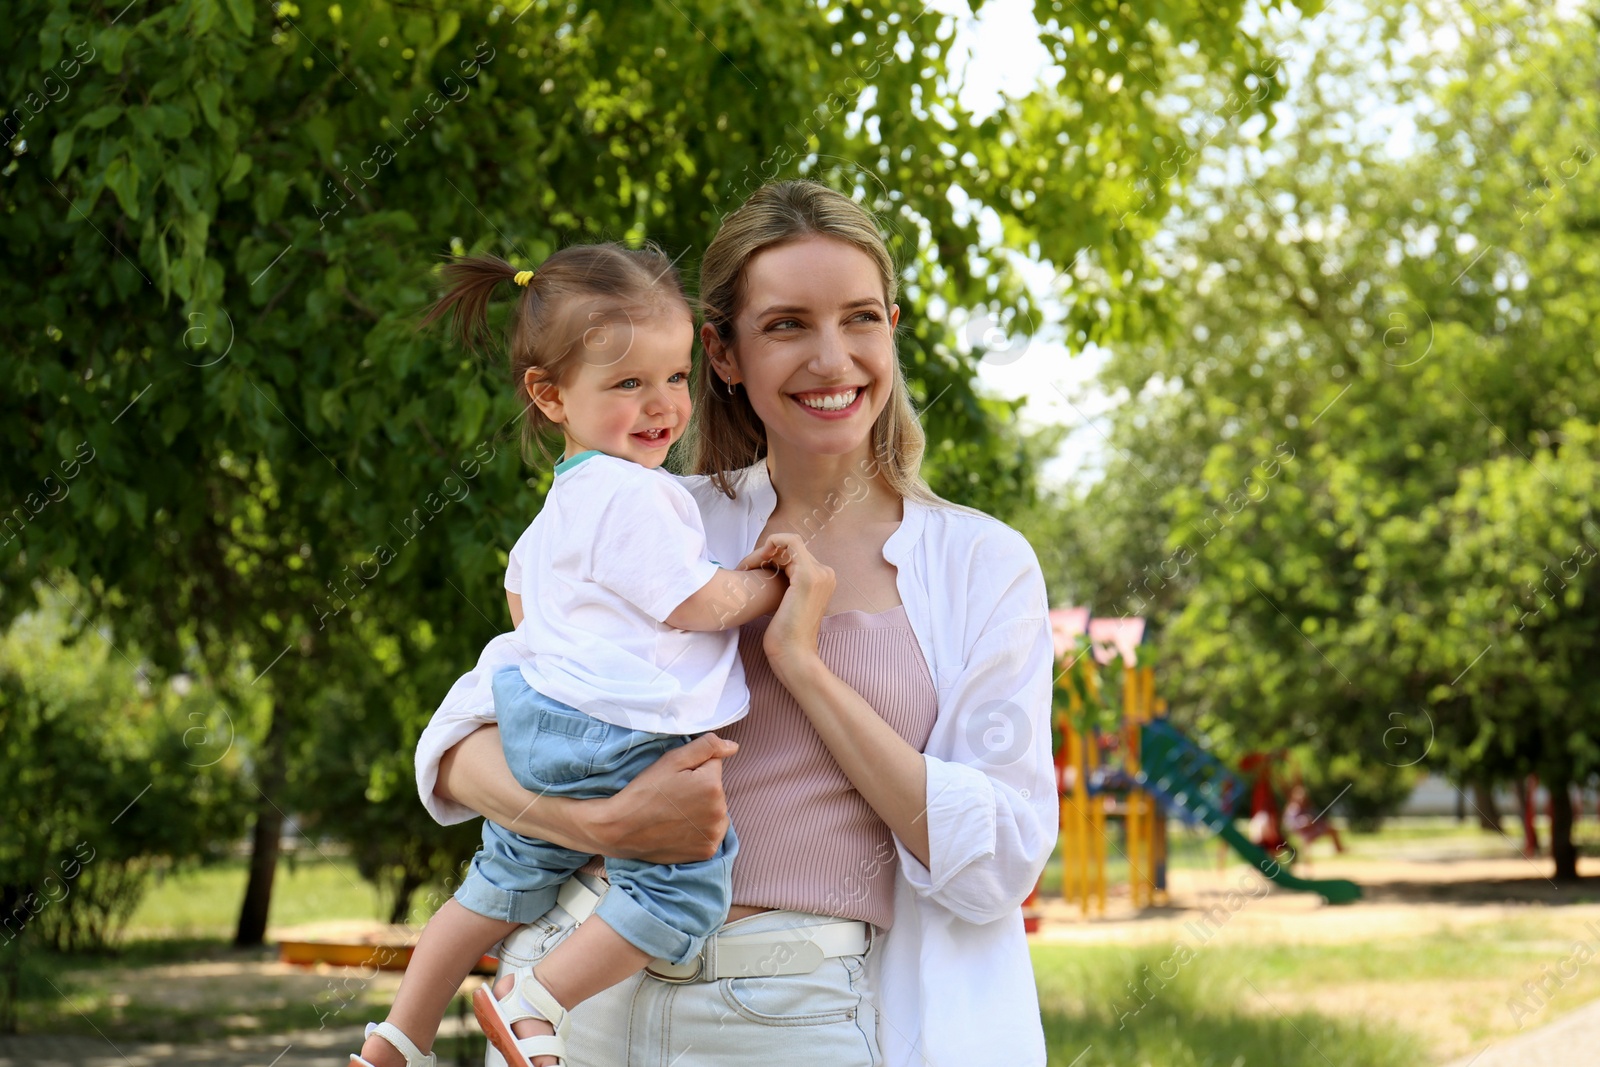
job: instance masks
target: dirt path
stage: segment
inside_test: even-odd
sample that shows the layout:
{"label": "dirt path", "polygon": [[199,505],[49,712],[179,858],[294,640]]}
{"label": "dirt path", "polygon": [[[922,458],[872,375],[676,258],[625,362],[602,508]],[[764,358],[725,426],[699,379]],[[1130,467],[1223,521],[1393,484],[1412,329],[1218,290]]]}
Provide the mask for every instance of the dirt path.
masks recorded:
{"label": "dirt path", "polygon": [[[1353,879],[1367,890],[1363,901],[1343,907],[1329,907],[1312,895],[1264,888],[1252,869],[1238,862],[1223,870],[1174,870],[1169,905],[1135,914],[1123,896],[1112,895],[1105,917],[1088,919],[1059,899],[1047,901],[1037,943],[1139,945],[1195,941],[1197,931],[1208,931],[1207,944],[1245,946],[1374,943],[1402,952],[1408,942],[1486,925],[1537,919],[1534,927],[1550,927],[1549,944],[1531,941],[1554,962],[1570,951],[1571,940],[1558,935],[1600,925],[1600,858],[1582,861],[1583,883],[1562,888],[1546,880],[1547,861],[1413,852],[1392,858],[1317,861],[1306,877]],[[162,1064],[226,1067],[343,1067],[360,1038],[360,1024],[391,997],[399,975],[330,967],[301,968],[261,959],[210,959],[99,973],[130,1013],[140,1011],[141,993],[157,989],[164,1009],[243,1021],[253,1011],[298,1008],[304,1018],[325,1020],[322,1028],[177,1043],[40,1036],[0,1039],[0,1067],[151,1067]],[[1475,1067],[1542,1067],[1570,1061],[1537,1058],[1543,1049],[1600,1047],[1600,966],[1599,961],[1568,984],[1559,997],[1525,1019],[1508,1015],[1508,998],[1524,976],[1515,967],[1497,979],[1320,981],[1311,975],[1291,988],[1270,990],[1273,1011],[1316,1010],[1333,1016],[1391,1022],[1423,1037],[1435,1063],[1485,1052]],[[378,924],[341,923],[273,935],[360,937]],[[452,1037],[473,1022],[451,1018],[442,1034]]]}
{"label": "dirt path", "polygon": [[1145,944],[1169,941],[1183,933],[1186,923],[1226,922],[1229,940],[1237,943],[1324,944],[1419,936],[1472,925],[1499,922],[1560,906],[1576,927],[1600,917],[1600,858],[1585,858],[1579,865],[1585,880],[1574,887],[1559,887],[1547,878],[1548,862],[1509,858],[1326,860],[1296,872],[1308,877],[1352,879],[1364,888],[1362,901],[1339,907],[1327,906],[1316,895],[1276,890],[1262,895],[1262,879],[1244,863],[1232,863],[1225,871],[1175,870],[1169,875],[1170,905],[1135,913],[1124,894],[1109,896],[1105,917],[1084,918],[1080,910],[1059,899],[1044,901],[1041,929],[1034,939],[1041,943]]}

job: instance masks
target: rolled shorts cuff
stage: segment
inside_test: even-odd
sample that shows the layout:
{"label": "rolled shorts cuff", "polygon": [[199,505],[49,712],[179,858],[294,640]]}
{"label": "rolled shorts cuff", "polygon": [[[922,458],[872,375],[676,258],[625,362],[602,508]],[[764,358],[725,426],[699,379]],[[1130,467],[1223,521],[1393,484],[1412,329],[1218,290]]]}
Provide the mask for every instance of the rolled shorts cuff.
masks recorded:
{"label": "rolled shorts cuff", "polygon": [[551,909],[555,905],[556,891],[553,887],[534,890],[507,890],[495,885],[477,871],[475,863],[453,895],[456,901],[474,913],[493,919],[520,924],[532,923]]}
{"label": "rolled shorts cuff", "polygon": [[671,926],[647,910],[626,893],[613,886],[602,898],[594,914],[631,944],[654,957],[666,959],[674,963],[684,963],[698,954],[704,946],[705,937],[692,935]]}

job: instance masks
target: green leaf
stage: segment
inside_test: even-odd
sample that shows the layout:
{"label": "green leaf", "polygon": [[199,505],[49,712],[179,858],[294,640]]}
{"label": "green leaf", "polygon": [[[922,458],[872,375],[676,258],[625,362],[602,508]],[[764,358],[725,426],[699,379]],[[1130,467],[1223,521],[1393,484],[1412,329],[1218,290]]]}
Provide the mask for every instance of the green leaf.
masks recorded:
{"label": "green leaf", "polygon": [[124,502],[126,509],[133,521],[135,527],[142,529],[145,524],[147,500],[145,493],[129,488],[124,495]]}
{"label": "green leaf", "polygon": [[51,147],[50,164],[52,178],[59,177],[70,159],[74,145],[75,133],[71,128],[54,137]]}
{"label": "green leaf", "polygon": [[104,178],[105,186],[111,189],[124,213],[132,219],[138,219],[140,212],[138,193],[140,174],[138,166],[126,157],[118,156],[107,168]]}
{"label": "green leaf", "polygon": [[95,46],[99,54],[99,61],[107,72],[113,74],[121,74],[124,54],[132,35],[126,28],[113,26],[101,31],[96,39]]}
{"label": "green leaf", "polygon": [[89,113],[80,120],[79,124],[87,129],[94,130],[101,129],[109,125],[123,115],[124,108],[116,104],[109,104],[100,107]]}
{"label": "green leaf", "polygon": [[248,37],[253,33],[254,19],[254,12],[251,0],[223,0],[230,15],[241,33]]}
{"label": "green leaf", "polygon": [[460,13],[452,9],[443,13],[440,17],[435,44],[435,48],[441,48],[450,42],[459,32],[461,21]]}
{"label": "green leaf", "polygon": [[331,161],[334,153],[334,126],[325,116],[318,115],[307,120],[303,125],[306,136],[316,148],[323,161]]}
{"label": "green leaf", "polygon": [[220,186],[224,189],[230,188],[244,178],[251,168],[252,164],[252,158],[248,153],[238,152]]}
{"label": "green leaf", "polygon": [[203,116],[207,124],[213,129],[220,128],[222,120],[220,108],[223,89],[221,82],[208,80],[196,86],[194,90],[201,107]]}

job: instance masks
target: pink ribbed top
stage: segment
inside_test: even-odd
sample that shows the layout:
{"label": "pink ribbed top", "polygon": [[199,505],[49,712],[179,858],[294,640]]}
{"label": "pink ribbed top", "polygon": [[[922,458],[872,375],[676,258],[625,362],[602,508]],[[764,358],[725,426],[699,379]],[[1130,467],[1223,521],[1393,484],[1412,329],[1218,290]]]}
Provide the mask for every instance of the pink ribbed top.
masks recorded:
{"label": "pink ribbed top", "polygon": [[[863,920],[887,929],[893,922],[893,890],[897,859],[890,831],[845,777],[791,694],[772,673],[761,646],[768,620],[765,616],[743,626],[739,645],[752,706],[748,716],[717,731],[740,745],[740,751],[725,764],[724,779],[730,816],[741,843],[731,871],[734,904],[796,910]],[[822,618],[818,652],[829,669],[854,690],[906,741],[922,752],[935,721],[937,692],[902,605],[876,614],[850,610]]]}

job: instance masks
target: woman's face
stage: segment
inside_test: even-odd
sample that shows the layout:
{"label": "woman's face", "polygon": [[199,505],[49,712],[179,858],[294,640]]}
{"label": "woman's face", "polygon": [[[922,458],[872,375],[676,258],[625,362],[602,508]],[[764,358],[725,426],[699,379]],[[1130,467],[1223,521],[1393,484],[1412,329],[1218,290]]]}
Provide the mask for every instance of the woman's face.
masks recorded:
{"label": "woman's face", "polygon": [[734,336],[719,360],[715,331],[709,325],[701,331],[718,373],[743,385],[768,434],[769,445],[782,441],[804,452],[842,456],[866,445],[875,421],[887,403],[896,371],[893,332],[900,309],[885,304],[883,281],[872,258],[853,245],[833,238],[813,236],[763,250],[744,266],[742,305],[734,319]]}

